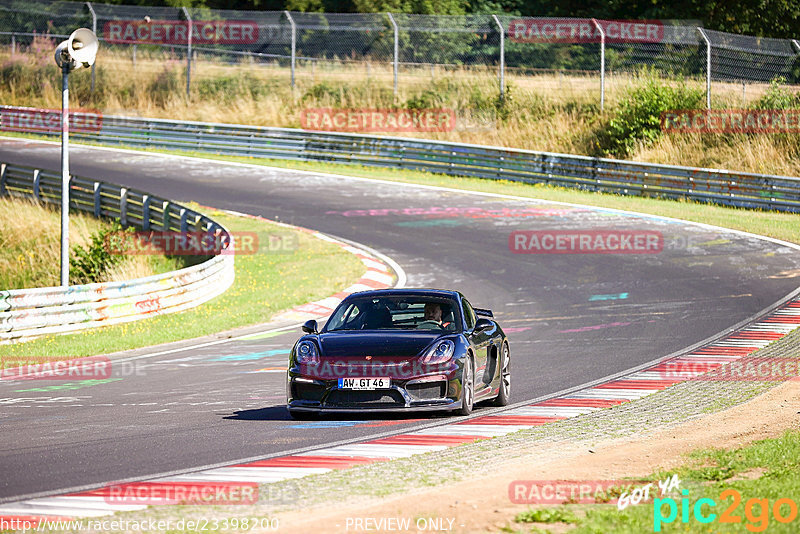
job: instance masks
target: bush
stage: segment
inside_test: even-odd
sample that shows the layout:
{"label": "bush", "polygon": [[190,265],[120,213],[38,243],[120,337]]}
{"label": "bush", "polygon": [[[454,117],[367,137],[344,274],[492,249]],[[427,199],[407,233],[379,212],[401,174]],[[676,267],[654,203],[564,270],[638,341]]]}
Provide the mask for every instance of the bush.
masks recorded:
{"label": "bush", "polygon": [[755,109],[793,109],[800,106],[800,95],[791,91],[784,87],[787,79],[779,77],[772,80],[769,87],[766,92],[755,104]]}
{"label": "bush", "polygon": [[249,73],[242,74],[244,75],[224,76],[215,78],[201,79],[197,81],[197,92],[202,99],[222,101],[228,103],[238,100],[245,99],[259,99],[269,94],[275,89],[271,84],[263,82]]}
{"label": "bush", "polygon": [[310,99],[317,102],[327,99],[331,100],[333,104],[338,106],[341,102],[342,93],[340,89],[332,86],[326,82],[322,82],[314,85],[308,89],[301,99],[302,103]]}
{"label": "bush", "polygon": [[131,227],[123,230],[121,225],[116,221],[110,226],[91,234],[91,243],[85,248],[77,245],[72,248],[70,263],[70,271],[69,275],[71,284],[85,284],[99,282],[108,269],[121,261],[124,256],[111,254],[107,245],[107,241],[114,238],[113,234],[123,231],[132,233],[136,230]]}
{"label": "bush", "polygon": [[658,80],[650,78],[641,86],[629,92],[609,121],[601,125],[601,130],[598,134],[599,146],[605,154],[620,157],[628,156],[638,144],[651,144],[661,136],[661,113],[672,110],[695,109],[703,102],[704,93],[701,89],[688,87],[682,83],[675,87],[664,85]]}

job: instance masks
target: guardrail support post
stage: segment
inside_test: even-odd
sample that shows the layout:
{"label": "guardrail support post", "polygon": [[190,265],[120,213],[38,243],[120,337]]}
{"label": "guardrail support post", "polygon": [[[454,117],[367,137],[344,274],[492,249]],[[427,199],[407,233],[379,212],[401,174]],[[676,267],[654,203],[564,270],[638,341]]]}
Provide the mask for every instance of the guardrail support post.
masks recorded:
{"label": "guardrail support post", "polygon": [[[91,6],[91,2],[86,2],[86,5],[92,17],[92,30],[95,35],[97,35],[97,17],[92,5]],[[91,67],[91,79],[90,92],[94,95],[95,89],[95,63],[93,63]]]}
{"label": "guardrail support post", "polygon": [[791,40],[794,46],[797,50],[800,55],[800,44],[797,40],[793,39]]}
{"label": "guardrail support post", "polygon": [[7,164],[3,162],[0,166],[0,196],[7,195],[6,184],[6,178]]}
{"label": "guardrail support post", "polygon": [[393,13],[386,13],[393,29],[393,93],[396,99],[398,92],[398,77],[399,55],[399,31],[398,26],[392,14]]}
{"label": "guardrail support post", "polygon": [[180,213],[180,230],[181,234],[185,234],[187,231],[187,216],[188,214],[186,209],[185,208],[181,208]]}
{"label": "guardrail support post", "polygon": [[288,10],[284,11],[284,12],[290,24],[291,30],[291,88],[294,89],[295,87],[295,74],[296,52],[296,25],[290,12]]}
{"label": "guardrail support post", "polygon": [[123,227],[127,227],[127,215],[128,193],[128,189],[123,187],[120,191],[120,223]]}
{"label": "guardrail support post", "polygon": [[170,202],[165,200],[162,204],[162,230],[167,231],[169,230],[170,214],[169,216],[170,210]]}
{"label": "guardrail support post", "polygon": [[94,182],[93,187],[94,212],[94,217],[101,217],[101,182]]}
{"label": "guardrail support post", "polygon": [[702,38],[706,45],[706,97],[707,109],[711,109],[711,53],[712,55],[711,43],[703,29],[701,27],[697,27],[698,32]]}
{"label": "guardrail support post", "polygon": [[504,97],[504,82],[505,60],[504,48],[505,46],[505,30],[499,19],[496,15],[492,15],[492,17],[498,27],[500,39],[499,62],[499,81],[500,87],[499,92],[500,100],[503,101]]}
{"label": "guardrail support post", "polygon": [[187,7],[183,6],[182,11],[187,21],[187,66],[186,95],[188,99],[190,97],[191,75],[192,49],[192,42],[193,24],[192,19],[188,11]]}
{"label": "guardrail support post", "polygon": [[142,229],[147,232],[150,228],[150,203],[151,199],[150,195],[144,194],[142,202]]}
{"label": "guardrail support post", "polygon": [[601,38],[600,47],[600,88],[601,92],[600,99],[600,109],[602,113],[604,111],[605,89],[605,46],[606,38],[604,30],[597,20],[593,18],[592,21],[599,33]]}
{"label": "guardrail support post", "polygon": [[34,196],[37,200],[41,201],[40,188],[40,170],[36,168],[33,172],[33,192]]}

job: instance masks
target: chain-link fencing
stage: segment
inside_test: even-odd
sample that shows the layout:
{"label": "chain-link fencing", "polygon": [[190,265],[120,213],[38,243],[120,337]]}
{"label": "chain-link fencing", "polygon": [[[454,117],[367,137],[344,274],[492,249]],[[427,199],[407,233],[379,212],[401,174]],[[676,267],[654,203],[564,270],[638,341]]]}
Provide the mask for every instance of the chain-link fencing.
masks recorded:
{"label": "chain-link fencing", "polygon": [[707,104],[729,105],[747,97],[748,87],[779,79],[790,84],[800,84],[800,44],[797,40],[758,38],[703,29],[696,21],[613,21],[592,19],[517,17],[506,15],[477,15],[447,16],[379,13],[363,14],[215,10],[203,8],[152,7],[27,0],[0,1],[0,44],[9,47],[11,56],[31,48],[47,48],[80,26],[93,29],[104,46],[104,64],[131,72],[132,77],[147,75],[174,92],[199,90],[194,82],[223,65],[239,65],[273,69],[274,79],[294,88],[299,80],[316,82],[361,79],[380,84],[397,94],[401,85],[425,83],[449,72],[468,72],[472,78],[484,76],[489,83],[495,83],[500,97],[510,84],[560,92],[578,89],[596,97],[602,109],[607,94],[624,90],[643,70],[666,79],[705,86]]}

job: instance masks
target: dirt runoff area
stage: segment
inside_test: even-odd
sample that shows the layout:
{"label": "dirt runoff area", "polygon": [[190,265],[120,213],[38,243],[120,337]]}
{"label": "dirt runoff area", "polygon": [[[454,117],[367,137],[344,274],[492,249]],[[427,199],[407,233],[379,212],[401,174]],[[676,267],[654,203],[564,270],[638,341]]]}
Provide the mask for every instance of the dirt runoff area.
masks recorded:
{"label": "dirt runoff area", "polygon": [[472,479],[403,494],[325,506],[301,512],[279,514],[281,527],[288,532],[313,534],[355,532],[454,532],[459,533],[496,532],[508,525],[515,515],[529,508],[528,504],[512,504],[509,494],[509,485],[515,480],[613,480],[625,477],[646,477],[659,470],[668,471],[683,464],[689,452],[707,447],[734,448],[744,446],[761,439],[776,437],[788,429],[800,427],[800,380],[790,380],[743,404],[670,427],[657,429],[633,438],[609,439],[592,443],[547,443],[538,448],[532,446],[530,455],[499,465],[492,473],[476,472]]}

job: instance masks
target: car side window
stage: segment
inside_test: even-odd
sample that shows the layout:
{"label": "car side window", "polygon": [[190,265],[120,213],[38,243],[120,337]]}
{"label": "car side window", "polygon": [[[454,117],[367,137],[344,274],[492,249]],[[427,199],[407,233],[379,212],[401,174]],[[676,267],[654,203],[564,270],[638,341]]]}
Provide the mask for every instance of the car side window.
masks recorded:
{"label": "car side window", "polygon": [[471,330],[474,328],[476,321],[476,316],[474,311],[470,303],[466,299],[462,299],[463,313],[466,325],[466,330]]}

